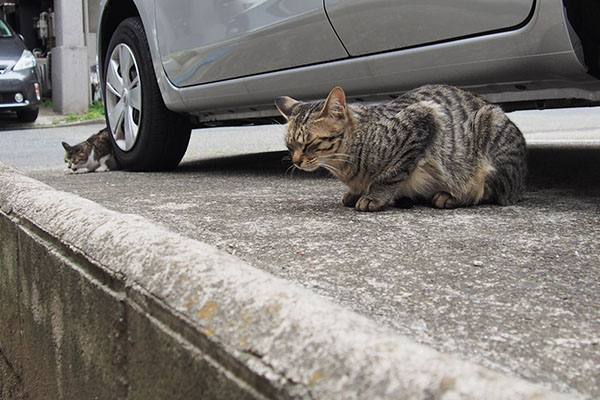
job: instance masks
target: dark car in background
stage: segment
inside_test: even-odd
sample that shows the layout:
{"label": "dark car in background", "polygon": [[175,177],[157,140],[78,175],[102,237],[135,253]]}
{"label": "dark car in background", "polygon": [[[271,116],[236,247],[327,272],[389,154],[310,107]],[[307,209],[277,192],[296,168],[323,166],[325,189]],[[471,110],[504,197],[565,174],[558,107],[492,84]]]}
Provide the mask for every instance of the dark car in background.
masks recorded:
{"label": "dark car in background", "polygon": [[583,105],[600,103],[600,0],[427,0],[100,0],[98,39],[98,57],[103,97],[117,158],[125,168],[135,170],[165,169],[176,166],[186,150],[191,128],[217,124],[236,124],[278,118],[272,101],[277,96],[286,95],[305,100],[322,98],[336,85],[342,86],[352,102],[386,101],[423,84],[442,83],[464,87],[508,109]]}
{"label": "dark car in background", "polygon": [[18,119],[23,122],[32,122],[37,119],[41,97],[40,85],[36,67],[36,59],[32,52],[28,50],[21,37],[4,21],[0,18],[0,111],[11,111],[16,112]]}

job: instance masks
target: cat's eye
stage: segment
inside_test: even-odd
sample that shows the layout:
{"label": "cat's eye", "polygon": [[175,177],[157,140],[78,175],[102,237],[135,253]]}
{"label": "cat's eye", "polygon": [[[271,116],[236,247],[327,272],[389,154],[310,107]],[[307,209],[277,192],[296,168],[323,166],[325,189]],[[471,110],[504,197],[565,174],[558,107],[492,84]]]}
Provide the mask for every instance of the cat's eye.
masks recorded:
{"label": "cat's eye", "polygon": [[332,144],[325,148],[321,148],[317,150],[321,152],[326,152],[332,150],[334,148],[335,144],[336,143],[332,143]]}
{"label": "cat's eye", "polygon": [[319,150],[318,147],[320,145],[316,144],[313,144],[309,145],[304,147],[306,147],[305,150],[307,152],[314,152]]}
{"label": "cat's eye", "polygon": [[313,152],[317,150],[319,146],[319,142],[315,139],[314,139],[309,142],[303,145],[302,148],[303,152]]}

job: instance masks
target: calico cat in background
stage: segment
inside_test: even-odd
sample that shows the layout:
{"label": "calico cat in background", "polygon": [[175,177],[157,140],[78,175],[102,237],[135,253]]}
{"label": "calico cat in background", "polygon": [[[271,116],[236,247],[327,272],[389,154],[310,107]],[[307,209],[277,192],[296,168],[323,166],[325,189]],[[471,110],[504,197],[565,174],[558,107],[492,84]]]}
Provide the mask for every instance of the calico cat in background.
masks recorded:
{"label": "calico cat in background", "polygon": [[107,128],[104,128],[81,143],[71,146],[65,142],[61,143],[66,152],[65,157],[65,162],[72,171],[75,172],[85,169],[89,172],[114,170],[119,169],[118,162],[114,156],[110,139],[110,133]]}
{"label": "calico cat in background", "polygon": [[350,188],[341,199],[344,205],[362,211],[377,211],[389,206],[411,206],[413,201],[425,200],[440,208],[452,208],[490,202],[507,205],[517,202],[522,196],[526,171],[526,150],[524,136],[500,108],[465,90],[445,85],[427,85],[411,91],[388,103],[370,105],[348,104],[342,89],[335,86],[325,101],[303,102],[284,96],[276,99],[275,105],[288,122],[286,143],[296,167],[309,172],[323,166]]}

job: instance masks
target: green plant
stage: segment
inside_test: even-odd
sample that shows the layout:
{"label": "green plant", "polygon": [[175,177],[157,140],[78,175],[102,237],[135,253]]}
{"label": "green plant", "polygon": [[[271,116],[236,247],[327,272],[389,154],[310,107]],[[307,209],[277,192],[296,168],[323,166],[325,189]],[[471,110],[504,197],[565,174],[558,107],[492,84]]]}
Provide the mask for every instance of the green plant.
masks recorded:
{"label": "green plant", "polygon": [[95,101],[89,108],[87,114],[79,114],[71,113],[67,116],[66,121],[67,122],[83,121],[95,119],[104,118],[104,107],[102,101]]}

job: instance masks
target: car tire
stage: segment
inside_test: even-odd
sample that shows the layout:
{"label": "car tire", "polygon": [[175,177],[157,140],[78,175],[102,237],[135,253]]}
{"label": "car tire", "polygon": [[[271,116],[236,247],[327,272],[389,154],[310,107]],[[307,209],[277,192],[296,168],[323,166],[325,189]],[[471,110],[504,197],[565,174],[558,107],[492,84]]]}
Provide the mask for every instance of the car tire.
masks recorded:
{"label": "car tire", "polygon": [[20,122],[25,122],[29,123],[33,122],[37,119],[39,112],[39,108],[34,108],[36,109],[18,110],[17,113],[17,117]]}
{"label": "car tire", "polygon": [[104,58],[103,92],[107,123],[109,129],[116,158],[124,169],[134,171],[157,171],[175,168],[181,160],[188,146],[192,125],[187,117],[170,111],[165,105],[158,86],[146,35],[141,20],[137,17],[132,17],[122,21],[113,34]]}

